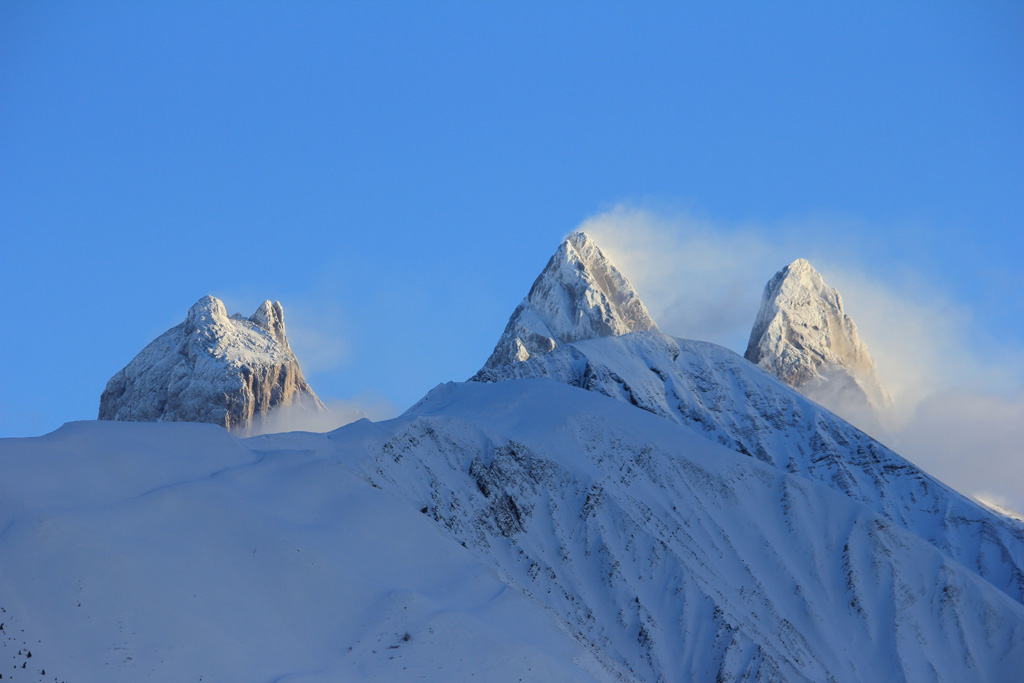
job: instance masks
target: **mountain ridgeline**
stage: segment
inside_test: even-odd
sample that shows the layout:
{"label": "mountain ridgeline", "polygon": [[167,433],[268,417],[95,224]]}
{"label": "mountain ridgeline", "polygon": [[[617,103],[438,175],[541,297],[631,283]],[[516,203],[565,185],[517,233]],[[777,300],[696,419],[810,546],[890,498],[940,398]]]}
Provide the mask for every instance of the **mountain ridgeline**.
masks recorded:
{"label": "mountain ridgeline", "polygon": [[[982,507],[941,483],[849,423],[794,390],[836,406],[886,409],[892,402],[879,381],[875,364],[842,306],[841,298],[805,260],[797,260],[769,281],[745,359],[715,344],[676,339],[652,330],[595,335],[589,327],[579,331],[574,342],[501,365],[487,365],[472,379],[489,383],[545,378],[609,397],[684,427],[689,433],[771,467],[780,479],[769,485],[768,503],[754,515],[784,521],[790,533],[809,539],[825,532],[803,514],[829,516],[836,510],[812,505],[805,514],[794,512],[795,480],[835,492],[860,512],[846,519],[848,537],[830,551],[847,559],[829,580],[846,586],[851,610],[872,624],[876,637],[899,642],[907,633],[950,628],[944,617],[935,623],[910,625],[899,614],[890,622],[893,605],[881,606],[879,592],[895,591],[921,607],[949,605],[930,585],[953,568],[970,574],[1010,603],[1000,618],[986,624],[1012,623],[1015,632],[1024,627],[1019,610],[1024,599],[1024,525]],[[760,641],[738,612],[723,621],[756,641],[742,646],[754,668],[732,668],[727,656],[713,665],[724,678],[842,680],[875,677],[840,668],[786,670],[770,651],[779,638],[766,632]],[[865,575],[848,557],[860,514],[870,515],[875,529],[899,530],[899,540],[870,551],[874,568]],[[937,574],[897,577],[916,559],[899,559],[893,548],[909,549],[909,538],[934,550],[945,568]],[[957,680],[948,663],[940,667],[938,653],[924,655],[933,669],[915,675],[899,645],[888,655],[909,680]],[[680,474],[668,461],[657,463],[637,452],[635,461],[619,463],[624,476],[639,466],[655,482],[669,482]],[[760,577],[770,567],[747,565],[747,596],[754,605],[778,600]],[[669,667],[665,653],[687,646],[669,636],[672,645],[652,646],[642,654],[655,667]],[[598,300],[596,293],[577,293],[572,304],[584,310],[563,310],[563,318],[588,319],[587,302]],[[820,623],[813,634],[788,620],[798,641],[806,645],[829,628]],[[596,501],[610,506],[608,484],[602,483],[589,492],[585,509]],[[550,279],[561,270],[553,261],[545,270],[545,288],[559,292],[560,284]],[[966,652],[959,652],[971,662],[982,656],[1000,662],[1004,651]],[[631,547],[628,532],[602,542],[605,547]],[[717,615],[731,613],[717,598],[720,585],[707,594]],[[663,634],[678,628],[678,619],[652,618]],[[662,530],[679,529],[680,520],[654,513]],[[691,494],[693,483],[667,496],[677,510],[679,497]],[[625,573],[623,556],[603,560]],[[602,528],[626,530],[631,523],[621,520]],[[743,531],[733,527],[722,532],[726,538],[737,538]],[[800,658],[792,650],[782,657],[790,666]],[[602,610],[622,613],[623,605],[601,605]],[[658,677],[674,680],[667,669],[657,668]],[[530,306],[543,310],[547,304],[532,297]],[[795,589],[799,594],[808,587],[795,578]],[[730,486],[722,483],[722,495],[729,496]],[[601,297],[614,298],[615,292],[601,291]],[[610,443],[633,442],[609,436]],[[658,640],[645,626],[646,637]],[[879,563],[894,564],[881,571]]]}
{"label": "mountain ridgeline", "polygon": [[[885,410],[890,400],[839,296],[806,261],[796,260],[769,281],[745,358],[721,346],[663,335],[630,283],[588,236],[577,231],[563,242],[512,315],[491,356],[471,381],[440,384],[399,418],[375,423],[363,419],[327,434],[295,432],[239,438],[205,425],[81,424],[2,446],[8,475],[0,481],[0,556],[0,604],[17,604],[25,614],[46,613],[31,635],[80,680],[135,680],[144,675],[290,680],[433,680],[764,681],[1011,681],[1024,672],[1024,525],[973,503],[810,398]],[[234,427],[281,401],[317,401],[287,345],[280,306],[265,303],[252,318],[228,317],[219,301],[209,296],[109,382],[100,417],[149,421],[195,420]],[[206,638],[232,643],[236,636],[249,648],[227,668]],[[95,623],[117,628],[119,668],[112,672],[110,636]]]}

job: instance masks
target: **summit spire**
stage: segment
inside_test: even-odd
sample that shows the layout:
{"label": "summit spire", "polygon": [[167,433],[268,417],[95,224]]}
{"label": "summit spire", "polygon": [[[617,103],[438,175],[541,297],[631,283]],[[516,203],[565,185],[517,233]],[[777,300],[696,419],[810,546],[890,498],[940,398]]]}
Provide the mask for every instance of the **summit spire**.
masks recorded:
{"label": "summit spire", "polygon": [[489,369],[549,352],[560,345],[597,337],[622,335],[635,331],[659,331],[633,287],[586,233],[576,230],[565,239],[533,284],[527,296],[514,311],[502,336],[484,367]]}
{"label": "summit spire", "polygon": [[839,292],[826,284],[810,263],[804,259],[797,259],[774,275],[765,287],[760,309],[753,327],[745,357],[809,397],[834,410],[844,413],[861,406],[876,410],[892,407],[892,396],[881,386],[875,362],[860,338],[854,321],[845,313]]}

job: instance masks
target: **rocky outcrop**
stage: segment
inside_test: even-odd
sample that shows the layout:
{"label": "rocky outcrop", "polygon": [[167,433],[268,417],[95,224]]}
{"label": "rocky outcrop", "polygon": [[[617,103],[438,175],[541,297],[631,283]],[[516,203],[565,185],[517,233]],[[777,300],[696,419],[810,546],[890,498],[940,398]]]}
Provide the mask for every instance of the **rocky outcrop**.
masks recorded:
{"label": "rocky outcrop", "polygon": [[657,327],[633,287],[606,257],[590,237],[578,230],[567,237],[533,284],[529,293],[514,311],[497,345],[484,366],[485,370],[547,353],[560,345],[603,336],[617,336],[636,331],[658,331]]}
{"label": "rocky outcrop", "polygon": [[249,319],[238,315],[228,316],[223,303],[213,296],[205,296],[190,309],[186,320],[163,334],[143,349],[129,364],[110,379],[101,397],[98,419],[132,421],[176,421],[214,423],[230,429],[246,429],[276,406],[300,405],[316,410],[323,410],[323,405],[303,377],[299,364],[288,343],[285,331],[283,308],[279,302],[264,301]]}
{"label": "rocky outcrop", "polygon": [[753,327],[745,357],[810,398],[843,415],[878,411],[892,406],[892,396],[881,386],[875,362],[860,338],[853,320],[844,312],[842,300],[838,291],[824,283],[819,273],[805,259],[797,259],[772,277],[765,288],[760,309]]}

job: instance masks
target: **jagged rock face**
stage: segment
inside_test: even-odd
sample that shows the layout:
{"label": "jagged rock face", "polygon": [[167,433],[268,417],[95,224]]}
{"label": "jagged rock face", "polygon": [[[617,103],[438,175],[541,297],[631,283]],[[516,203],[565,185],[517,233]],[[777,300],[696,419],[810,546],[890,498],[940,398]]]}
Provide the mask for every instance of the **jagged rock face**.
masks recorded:
{"label": "jagged rock face", "polygon": [[248,320],[237,314],[229,317],[222,302],[213,296],[204,296],[190,309],[186,320],[163,334],[147,346],[123,369],[111,378],[101,397],[99,419],[131,421],[176,421],[214,423],[230,429],[245,429],[276,406],[298,404],[320,410],[323,405],[305,380],[287,341],[281,303],[265,301]]}
{"label": "jagged rock face", "polygon": [[549,352],[558,346],[580,340],[606,336],[616,336],[635,331],[658,331],[657,327],[633,287],[586,234],[578,231],[571,234],[561,245],[534,283],[528,295],[513,313],[502,336],[484,367],[490,369],[507,363],[523,361]]}
{"label": "jagged rock face", "polygon": [[812,399],[842,414],[858,413],[863,409],[875,411],[892,407],[892,398],[880,383],[876,366],[866,346],[860,339],[855,324],[845,312],[839,292],[824,283],[819,273],[805,259],[798,259],[774,275],[765,288],[760,309],[754,324],[745,357]]}

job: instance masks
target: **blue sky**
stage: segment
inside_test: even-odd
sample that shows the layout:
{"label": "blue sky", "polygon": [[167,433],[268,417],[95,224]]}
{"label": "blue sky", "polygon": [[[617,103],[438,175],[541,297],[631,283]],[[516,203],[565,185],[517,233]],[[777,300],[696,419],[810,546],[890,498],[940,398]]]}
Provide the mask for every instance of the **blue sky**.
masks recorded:
{"label": "blue sky", "polygon": [[[807,3],[190,3],[89,3],[8,2],[0,5],[0,281],[6,300],[0,350],[0,436],[40,435],[70,420],[94,418],[105,382],[155,336],[184,319],[188,306],[209,292],[248,316],[264,298],[282,300],[293,345],[313,386],[324,398],[380,402],[402,411],[438,382],[468,378],[485,361],[513,309],[564,235],[594,216],[632,215],[683,250],[698,236],[722,254],[751,250],[761,257],[729,261],[756,285],[794,257],[817,257],[855,291],[842,290],[853,312],[855,293],[874,286],[920,311],[954,311],[960,352],[995,366],[992,393],[1019,396],[1019,365],[998,371],[1024,352],[1024,5],[1017,3],[862,3],[848,7]],[[683,282],[712,306],[720,281],[664,272],[660,283],[626,271],[652,290]],[[742,331],[732,318],[726,330],[661,323],[668,333],[708,338],[742,351]],[[739,317],[755,315],[761,288],[747,285],[725,293]],[[688,299],[681,283],[678,296],[663,307],[671,324]]]}

